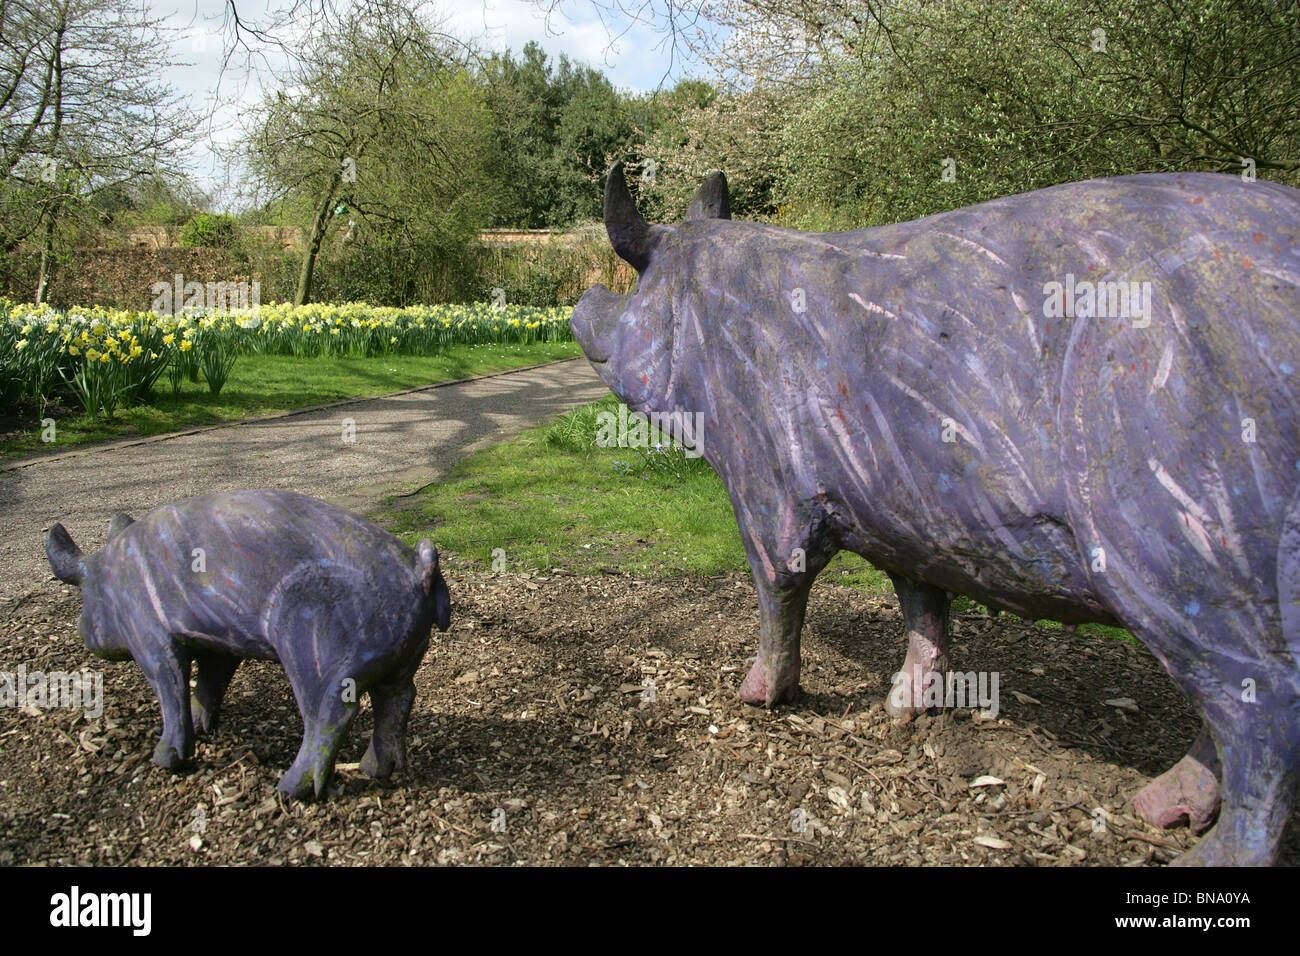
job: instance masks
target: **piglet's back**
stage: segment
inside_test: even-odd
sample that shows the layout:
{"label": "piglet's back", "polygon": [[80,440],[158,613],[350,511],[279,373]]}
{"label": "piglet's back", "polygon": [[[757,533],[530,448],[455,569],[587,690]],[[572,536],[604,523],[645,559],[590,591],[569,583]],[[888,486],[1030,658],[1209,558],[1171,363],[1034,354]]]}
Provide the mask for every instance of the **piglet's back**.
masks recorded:
{"label": "piglet's back", "polygon": [[115,587],[133,592],[177,633],[209,636],[241,645],[240,651],[251,656],[278,656],[268,641],[275,627],[288,623],[281,618],[308,599],[312,605],[329,605],[331,616],[349,616],[351,627],[366,630],[381,622],[398,627],[418,609],[422,595],[414,550],[389,533],[343,509],[312,498],[285,491],[261,490],[206,495],[174,502],[151,511],[109,542],[101,556],[119,571]]}

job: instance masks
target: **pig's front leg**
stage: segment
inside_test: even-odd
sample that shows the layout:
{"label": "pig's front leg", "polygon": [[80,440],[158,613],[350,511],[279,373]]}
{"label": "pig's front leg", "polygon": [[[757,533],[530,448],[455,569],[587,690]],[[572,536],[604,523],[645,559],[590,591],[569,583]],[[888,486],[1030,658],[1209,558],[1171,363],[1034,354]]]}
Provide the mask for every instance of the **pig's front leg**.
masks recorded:
{"label": "pig's front leg", "polygon": [[810,574],[806,580],[794,586],[780,587],[760,582],[758,588],[760,615],[760,642],[758,656],[738,691],[740,698],[750,704],[769,706],[790,700],[797,694],[800,672],[800,636],[812,579]]}
{"label": "pig's front leg", "polygon": [[370,744],[361,762],[361,770],[369,776],[379,779],[387,778],[396,769],[401,770],[405,765],[405,736],[410,711],[416,695],[415,683],[405,674],[388,684],[371,688],[370,696],[374,711],[374,727]]}
{"label": "pig's front leg", "polygon": [[240,658],[220,651],[205,650],[194,652],[194,661],[197,667],[194,690],[191,699],[191,709],[194,725],[200,733],[208,734],[216,731],[219,722],[221,703],[228,686],[240,662]]}
{"label": "pig's front leg", "polygon": [[301,800],[323,796],[332,778],[337,754],[359,707],[351,691],[342,692],[344,677],[319,682],[314,676],[289,669],[289,677],[304,720],[304,736],[296,760],[277,784],[278,790]]}
{"label": "pig's front leg", "polygon": [[946,591],[926,584],[921,584],[891,573],[890,578],[900,602],[908,639],[908,652],[902,668],[894,677],[891,689],[884,706],[887,712],[897,719],[911,713],[922,713],[927,709],[924,703],[924,690],[932,680],[939,682],[938,687],[945,687],[947,660],[950,599]]}
{"label": "pig's front leg", "polygon": [[153,762],[162,769],[175,770],[193,755],[194,736],[189,700],[189,679],[191,660],[184,648],[169,635],[160,633],[149,635],[143,640],[130,642],[132,657],[137,661],[160,703],[163,717],[163,733],[153,755]]}
{"label": "pig's front leg", "polygon": [[757,659],[740,687],[739,696],[746,703],[769,706],[792,699],[797,694],[800,672],[800,638],[810,590],[814,580],[836,551],[822,543],[805,541],[796,546],[770,544],[766,547],[747,537],[746,547],[759,599],[760,623],[760,641]]}

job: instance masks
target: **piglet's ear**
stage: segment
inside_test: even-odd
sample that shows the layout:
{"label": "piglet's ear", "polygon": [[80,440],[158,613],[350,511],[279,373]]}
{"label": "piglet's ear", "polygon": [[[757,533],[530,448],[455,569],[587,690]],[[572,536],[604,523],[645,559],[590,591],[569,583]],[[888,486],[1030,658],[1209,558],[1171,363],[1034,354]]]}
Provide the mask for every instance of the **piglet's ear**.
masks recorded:
{"label": "piglet's ear", "polygon": [[444,579],[440,572],[436,572],[433,595],[434,599],[434,621],[439,630],[444,632],[449,629],[451,617],[451,610],[449,592]]}
{"label": "piglet's ear", "polygon": [[80,585],[84,579],[85,567],[82,554],[68,533],[61,524],[55,523],[48,531],[46,545],[47,556],[56,577],[69,584]]}
{"label": "piglet's ear", "polygon": [[434,577],[438,573],[439,557],[436,548],[430,539],[421,539],[416,546],[417,558],[417,564],[420,575],[422,588],[426,595],[430,594]]}
{"label": "piglet's ear", "polygon": [[416,546],[422,587],[426,595],[430,595],[433,601],[434,621],[440,631],[445,631],[449,628],[451,612],[449,594],[445,581],[440,571],[438,552],[430,539],[421,539]]}

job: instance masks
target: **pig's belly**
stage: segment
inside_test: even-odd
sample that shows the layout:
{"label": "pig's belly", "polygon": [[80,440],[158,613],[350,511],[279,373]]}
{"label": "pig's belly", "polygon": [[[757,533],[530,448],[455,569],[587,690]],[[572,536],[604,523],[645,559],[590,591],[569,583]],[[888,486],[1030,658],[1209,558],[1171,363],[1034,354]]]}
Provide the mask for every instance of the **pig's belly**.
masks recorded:
{"label": "pig's belly", "polygon": [[219,651],[244,659],[279,660],[279,653],[262,632],[260,621],[254,619],[233,624],[211,620],[191,620],[175,632],[183,644],[192,651],[196,650]]}
{"label": "pig's belly", "polygon": [[1092,589],[1085,564],[1072,545],[1072,538],[1059,524],[1045,523],[1035,527],[1018,529],[1007,539],[1015,544],[1014,550],[1005,542],[965,536],[948,527],[937,536],[942,540],[913,540],[888,534],[874,534],[867,530],[854,530],[840,535],[843,549],[856,553],[883,570],[923,582],[992,607],[1032,619],[1047,619],[1070,623],[1090,622],[1117,625],[1121,623]]}

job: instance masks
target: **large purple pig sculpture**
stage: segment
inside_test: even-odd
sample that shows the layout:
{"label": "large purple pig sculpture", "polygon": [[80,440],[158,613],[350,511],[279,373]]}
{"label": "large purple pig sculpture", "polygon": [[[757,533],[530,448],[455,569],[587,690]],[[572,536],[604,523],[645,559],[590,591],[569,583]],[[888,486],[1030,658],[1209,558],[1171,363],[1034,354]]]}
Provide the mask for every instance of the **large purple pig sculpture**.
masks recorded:
{"label": "large purple pig sculpture", "polygon": [[[45,548],[56,577],[82,589],[81,634],[91,652],[112,660],[135,659],[159,699],[164,729],[152,759],[159,767],[175,769],[192,756],[195,724],[203,733],[215,730],[224,693],[242,659],[275,659],[284,667],[304,721],[304,735],[297,758],[278,784],[280,790],[296,797],[322,796],[330,781],[338,752],[364,693],[370,693],[375,726],[361,769],[381,779],[405,764],[405,729],[415,695],[413,677],[428,647],[433,624],[445,632],[450,622],[449,596],[433,543],[422,539],[415,550],[373,524],[326,502],[283,491],[247,491],[190,498],[157,508],[135,522],[125,514],[114,515],[104,549],[83,556],[60,523],[50,527]],[[191,662],[198,666],[192,700],[189,684]]]}
{"label": "large purple pig sculpture", "polygon": [[791,698],[798,686],[800,634],[811,582],[837,551],[854,551],[890,574],[900,600],[910,644],[891,709],[917,709],[918,689],[944,670],[950,592],[1029,618],[1122,625],[1143,641],[1202,712],[1205,729],[1186,758],[1139,795],[1138,810],[1161,824],[1187,816],[1198,829],[1219,821],[1182,863],[1270,863],[1295,796],[1300,749],[1300,191],[1267,182],[1200,173],[1137,175],[1062,185],[896,225],[839,233],[813,233],[729,220],[726,180],[719,172],[705,182],[681,225],[650,225],[639,215],[617,165],[606,183],[605,220],[613,248],[639,272],[635,293],[620,297],[599,284],[586,292],[572,314],[573,333],[604,382],[633,410],[664,416],[699,415],[696,443],[728,489],[758,593],[761,627],[758,659],[739,690],[745,701],[769,705]]}

